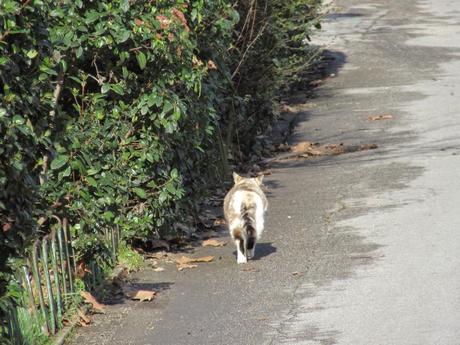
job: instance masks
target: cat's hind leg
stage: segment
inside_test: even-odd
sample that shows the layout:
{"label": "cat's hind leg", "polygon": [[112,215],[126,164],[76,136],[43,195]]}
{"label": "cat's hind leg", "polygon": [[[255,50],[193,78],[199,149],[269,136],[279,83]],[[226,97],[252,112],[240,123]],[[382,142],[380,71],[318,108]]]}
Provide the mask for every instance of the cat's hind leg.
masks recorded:
{"label": "cat's hind leg", "polygon": [[244,240],[239,238],[237,238],[235,239],[235,243],[237,250],[237,263],[239,264],[243,263],[247,263],[247,258],[245,254],[245,247]]}

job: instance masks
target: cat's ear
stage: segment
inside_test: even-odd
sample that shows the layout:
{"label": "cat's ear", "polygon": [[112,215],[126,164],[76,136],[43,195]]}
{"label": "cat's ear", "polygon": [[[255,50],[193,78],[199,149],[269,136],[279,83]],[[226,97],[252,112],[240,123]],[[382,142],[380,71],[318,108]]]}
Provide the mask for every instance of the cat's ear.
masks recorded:
{"label": "cat's ear", "polygon": [[264,177],[264,175],[260,175],[254,178],[257,184],[260,185],[261,185]]}
{"label": "cat's ear", "polygon": [[233,172],[233,177],[235,185],[236,184],[240,182],[243,178],[235,172]]}

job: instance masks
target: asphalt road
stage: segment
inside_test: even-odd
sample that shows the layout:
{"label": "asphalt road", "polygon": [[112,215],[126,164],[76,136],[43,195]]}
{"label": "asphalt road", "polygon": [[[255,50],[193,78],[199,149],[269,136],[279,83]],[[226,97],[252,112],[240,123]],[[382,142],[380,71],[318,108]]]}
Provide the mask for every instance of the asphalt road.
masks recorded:
{"label": "asphalt road", "polygon": [[[365,144],[376,143],[379,149],[279,164],[266,179],[270,206],[264,236],[255,260],[249,264],[255,271],[244,271],[236,263],[231,244],[222,248],[197,249],[196,255],[209,254],[216,256],[217,261],[178,273],[172,266],[164,272],[145,271],[137,275],[139,286],[161,290],[154,302],[124,302],[110,306],[107,316],[96,318],[94,326],[79,330],[72,343],[106,345],[254,344],[433,345],[460,345],[460,5],[456,0],[405,1],[395,0],[336,0],[334,10],[327,18],[315,43],[326,45],[334,59],[329,67],[331,76],[316,90],[312,108],[299,114],[299,122],[292,138],[292,144],[304,140],[326,143]],[[368,122],[368,115],[392,114],[393,119]]]}

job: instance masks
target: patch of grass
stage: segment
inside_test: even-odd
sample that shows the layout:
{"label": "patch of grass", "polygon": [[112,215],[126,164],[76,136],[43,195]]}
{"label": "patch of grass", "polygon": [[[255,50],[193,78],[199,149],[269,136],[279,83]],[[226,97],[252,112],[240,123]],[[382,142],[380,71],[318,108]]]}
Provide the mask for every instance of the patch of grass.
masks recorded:
{"label": "patch of grass", "polygon": [[124,266],[130,271],[134,271],[138,270],[143,266],[144,260],[143,258],[140,254],[130,247],[124,242],[122,242],[119,247],[119,251],[118,258],[119,263]]}
{"label": "patch of grass", "polygon": [[[48,345],[52,344],[51,340],[46,336],[43,333],[40,326],[36,322],[33,316],[30,315],[28,311],[24,308],[18,308],[18,318],[21,331],[23,339],[23,345]],[[44,325],[44,321],[41,315],[38,315],[40,325]]]}

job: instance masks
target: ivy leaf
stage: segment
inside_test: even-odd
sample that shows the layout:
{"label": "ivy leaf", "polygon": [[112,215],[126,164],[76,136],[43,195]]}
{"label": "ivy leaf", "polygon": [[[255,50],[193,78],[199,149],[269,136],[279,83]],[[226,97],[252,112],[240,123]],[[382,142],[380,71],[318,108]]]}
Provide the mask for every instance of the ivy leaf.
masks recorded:
{"label": "ivy leaf", "polygon": [[163,110],[162,111],[165,116],[169,111],[171,111],[173,109],[173,105],[168,101],[165,101],[163,106]]}
{"label": "ivy leaf", "polygon": [[167,191],[172,194],[175,194],[176,189],[175,188],[174,184],[172,183],[168,183],[167,185],[166,183],[166,187],[165,185]]}
{"label": "ivy leaf", "polygon": [[92,177],[88,176],[87,178],[86,176],[86,179],[89,185],[93,187],[97,187],[97,183],[95,179]]}
{"label": "ivy leaf", "polygon": [[87,170],[88,177],[89,176],[91,176],[96,174],[101,170],[96,168],[95,168],[91,168]]}
{"label": "ivy leaf", "polygon": [[19,115],[14,115],[12,119],[13,123],[17,125],[21,125],[25,123],[25,121],[23,117]]}
{"label": "ivy leaf", "polygon": [[126,13],[129,9],[130,5],[128,0],[122,0],[120,6],[123,12]]}
{"label": "ivy leaf", "polygon": [[30,50],[29,50],[26,55],[27,55],[27,57],[31,59],[35,58],[38,54],[38,52],[34,49]]}
{"label": "ivy leaf", "polygon": [[124,94],[123,85],[122,87],[121,83],[117,83],[119,84],[113,84],[111,85],[111,89],[115,92],[120,95],[123,95]]}
{"label": "ivy leaf", "polygon": [[113,219],[115,217],[113,213],[114,212],[109,211],[105,211],[103,215],[105,220],[109,221]]}
{"label": "ivy leaf", "polygon": [[160,204],[164,202],[168,197],[168,196],[167,192],[163,191],[162,192],[161,191],[158,199],[160,203]]}
{"label": "ivy leaf", "polygon": [[141,198],[146,199],[147,197],[147,195],[144,189],[138,187],[134,187],[136,188],[133,188],[133,191]]}
{"label": "ivy leaf", "polygon": [[122,74],[124,79],[127,79],[129,74],[128,70],[124,65],[122,68]]}
{"label": "ivy leaf", "polygon": [[101,93],[103,94],[107,93],[110,89],[110,84],[106,83],[104,83],[101,88]]}
{"label": "ivy leaf", "polygon": [[63,177],[67,177],[70,176],[71,172],[71,167],[69,166],[63,171],[62,175]]}
{"label": "ivy leaf", "polygon": [[118,37],[117,42],[118,43],[122,43],[126,41],[130,38],[131,32],[128,30],[124,30],[120,36]]}
{"label": "ivy leaf", "polygon": [[80,58],[80,57],[83,53],[83,49],[84,48],[80,47],[76,50],[76,57],[79,58]]}
{"label": "ivy leaf", "polygon": [[50,167],[52,170],[56,170],[64,166],[67,162],[69,158],[67,155],[59,155],[51,162]]}
{"label": "ivy leaf", "polygon": [[142,52],[138,52],[140,53],[136,55],[136,58],[140,68],[143,70],[146,66],[146,57],[144,53]]}

